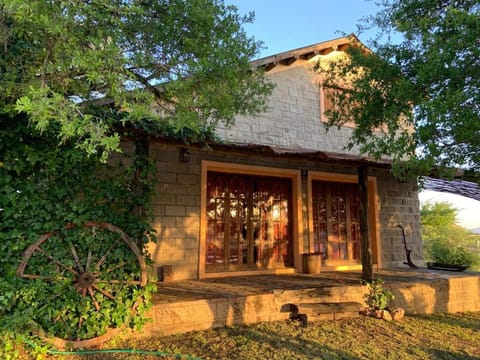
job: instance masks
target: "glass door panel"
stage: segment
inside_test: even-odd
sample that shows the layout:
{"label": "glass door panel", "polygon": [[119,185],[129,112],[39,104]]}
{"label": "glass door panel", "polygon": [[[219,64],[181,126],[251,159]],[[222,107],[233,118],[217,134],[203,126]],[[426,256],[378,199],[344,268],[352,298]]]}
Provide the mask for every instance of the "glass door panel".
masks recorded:
{"label": "glass door panel", "polygon": [[328,263],[358,263],[360,256],[359,219],[359,205],[357,184],[347,183],[338,183],[319,181],[312,181],[313,228],[314,234],[313,238],[314,244],[314,251],[319,252],[323,252],[324,256]]}
{"label": "glass door panel", "polygon": [[206,271],[219,271],[293,266],[291,232],[290,227],[291,183],[289,179],[270,177],[260,177],[209,172],[207,176],[207,222]]}

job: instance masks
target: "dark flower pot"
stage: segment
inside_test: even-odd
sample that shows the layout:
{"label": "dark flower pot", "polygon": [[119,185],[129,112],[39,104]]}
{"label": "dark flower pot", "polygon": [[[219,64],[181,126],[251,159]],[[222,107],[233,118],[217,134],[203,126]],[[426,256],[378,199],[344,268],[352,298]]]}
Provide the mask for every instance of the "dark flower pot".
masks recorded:
{"label": "dark flower pot", "polygon": [[469,266],[470,265],[463,265],[447,264],[435,262],[429,262],[428,261],[427,266],[429,269],[440,270],[454,271],[461,272],[466,270]]}
{"label": "dark flower pot", "polygon": [[305,253],[307,254],[302,254],[303,260],[303,262],[304,272],[308,274],[320,274],[321,270],[322,257],[322,253]]}

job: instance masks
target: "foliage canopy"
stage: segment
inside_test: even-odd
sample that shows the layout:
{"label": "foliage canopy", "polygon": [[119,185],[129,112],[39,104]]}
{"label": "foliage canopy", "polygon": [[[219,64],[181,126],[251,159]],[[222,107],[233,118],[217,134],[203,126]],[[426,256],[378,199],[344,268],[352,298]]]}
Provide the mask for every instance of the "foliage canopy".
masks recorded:
{"label": "foliage canopy", "polygon": [[[253,15],[241,16],[233,6],[224,5],[221,0],[89,0],[52,0],[46,1],[0,0],[0,289],[0,355],[10,354],[12,339],[30,335],[38,324],[47,334],[67,339],[86,339],[103,334],[107,329],[125,324],[134,326],[145,320],[142,316],[133,316],[132,302],[139,297],[142,301],[135,307],[140,315],[148,306],[152,287],[125,286],[125,279],[137,279],[140,271],[130,250],[114,233],[84,226],[87,222],[112,223],[134,239],[141,251],[152,235],[149,208],[155,169],[148,157],[148,151],[132,151],[122,157],[120,162],[106,159],[112,152],[120,149],[120,135],[129,136],[127,129],[137,128],[190,141],[200,141],[211,135],[217,122],[231,123],[237,114],[253,114],[264,109],[266,97],[272,88],[261,73],[251,68],[249,61],[262,45],[245,34],[242,25],[253,20]],[[16,274],[24,250],[46,233],[54,232],[32,257],[29,265],[48,279],[20,279]],[[95,282],[94,293],[82,285],[92,279],[78,276],[77,269],[95,265],[107,282]],[[100,277],[94,269],[90,275]]]}
{"label": "foliage canopy", "polygon": [[397,174],[427,174],[434,168],[449,168],[461,166],[470,170],[480,170],[480,49],[478,41],[480,37],[480,5],[477,0],[384,0],[382,11],[366,19],[360,29],[379,28],[381,33],[371,44],[372,52],[359,47],[350,49],[350,59],[334,62],[326,74],[326,84],[334,87],[339,78],[349,84],[347,92],[335,99],[338,103],[337,109],[349,108],[349,112],[331,111],[329,124],[340,126],[353,118],[356,124],[349,146],[358,146],[362,152],[376,157],[389,156],[395,161]]}
{"label": "foliage canopy", "polygon": [[41,132],[54,131],[61,144],[74,138],[78,145],[90,154],[100,150],[104,152],[103,159],[113,150],[118,150],[119,138],[115,125],[128,122],[135,125],[148,121],[176,135],[186,130],[194,138],[212,128],[220,121],[230,124],[236,114],[253,114],[263,109],[266,95],[270,92],[271,86],[260,73],[251,68],[249,61],[257,52],[261,44],[246,35],[242,27],[244,23],[252,21],[253,15],[240,16],[234,6],[224,5],[221,0],[112,0],[72,1],[58,0],[46,1],[0,0],[0,116],[14,116],[21,112],[28,114],[29,124]]}

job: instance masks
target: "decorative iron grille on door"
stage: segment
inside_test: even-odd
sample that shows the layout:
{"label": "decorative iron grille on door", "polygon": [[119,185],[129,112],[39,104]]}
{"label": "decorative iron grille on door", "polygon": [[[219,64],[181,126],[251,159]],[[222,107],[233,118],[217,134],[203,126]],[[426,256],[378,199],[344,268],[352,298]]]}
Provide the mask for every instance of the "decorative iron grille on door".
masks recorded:
{"label": "decorative iron grille on door", "polygon": [[229,174],[209,172],[207,176],[207,225],[205,261],[206,265],[206,271],[223,271],[288,267],[293,265],[290,217],[291,213],[291,180],[283,178]]}
{"label": "decorative iron grille on door", "polygon": [[338,183],[322,181],[312,181],[312,192],[314,243],[314,252],[323,252],[328,264],[345,263],[349,263],[358,264],[360,259],[359,205],[358,185],[351,183]]}

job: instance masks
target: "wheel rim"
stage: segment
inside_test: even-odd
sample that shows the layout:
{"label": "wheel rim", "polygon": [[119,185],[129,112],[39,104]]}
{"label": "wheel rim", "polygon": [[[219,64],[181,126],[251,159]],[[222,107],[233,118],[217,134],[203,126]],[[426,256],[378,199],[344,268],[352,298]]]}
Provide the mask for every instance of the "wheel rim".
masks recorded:
{"label": "wheel rim", "polygon": [[[25,250],[22,261],[17,270],[17,276],[47,284],[44,290],[50,297],[49,311],[42,312],[43,307],[39,306],[39,315],[36,321],[49,335],[50,342],[59,347],[69,346],[73,348],[95,346],[104,341],[122,327],[127,318],[111,315],[115,310],[118,314],[134,312],[138,304],[137,299],[138,288],[147,285],[147,270],[145,260],[141,251],[132,239],[121,229],[109,223],[90,221],[82,225],[68,224],[61,230],[43,234],[39,239]],[[64,326],[64,322],[76,325],[69,328]],[[113,317],[109,321],[108,316]]]}

